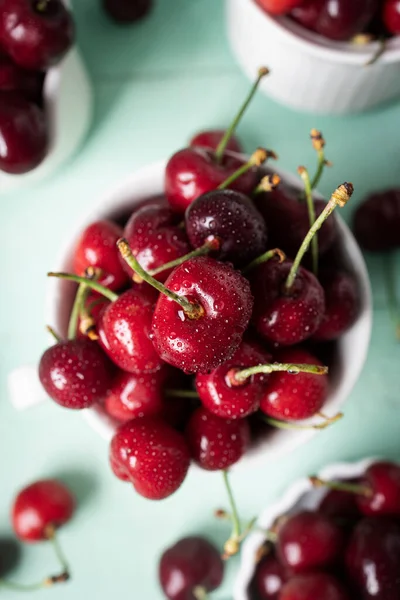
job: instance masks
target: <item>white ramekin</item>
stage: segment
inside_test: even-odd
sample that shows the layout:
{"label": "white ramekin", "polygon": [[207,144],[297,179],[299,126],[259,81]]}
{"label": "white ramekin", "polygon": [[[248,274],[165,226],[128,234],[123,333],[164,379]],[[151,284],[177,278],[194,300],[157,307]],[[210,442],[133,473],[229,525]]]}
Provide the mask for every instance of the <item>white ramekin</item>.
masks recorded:
{"label": "white ramekin", "polygon": [[364,46],[331,41],[305,29],[285,17],[275,18],[267,14],[252,0],[226,0],[227,21],[228,33],[232,49],[239,63],[247,75],[253,80],[259,67],[264,64],[271,69],[271,75],[261,82],[261,89],[276,100],[294,108],[315,113],[342,114],[363,111],[380,104],[400,97],[400,37],[393,38],[388,42],[386,50],[375,64],[366,66],[379,48],[378,43],[371,43]]}
{"label": "white ramekin", "polygon": [[[258,551],[265,541],[265,537],[261,530],[267,530],[272,527],[277,518],[283,515],[293,514],[303,510],[312,510],[316,509],[327,491],[322,488],[317,489],[313,487],[308,478],[298,480],[289,487],[283,497],[265,509],[258,518],[253,532],[247,538],[243,544],[241,552],[241,560],[233,591],[233,600],[249,600],[248,588],[254,574],[257,561],[256,559]],[[370,458],[354,463],[338,463],[330,465],[321,471],[318,476],[325,480],[352,479],[360,477],[372,462],[376,462],[377,458]]]}
{"label": "white ramekin", "polygon": [[[323,411],[332,416],[340,411],[360,374],[365,360],[369,344],[372,320],[371,297],[368,275],[362,255],[349,229],[337,214],[340,234],[344,251],[359,286],[361,301],[360,313],[354,325],[338,342],[338,360],[336,365],[331,371],[330,392]],[[51,267],[57,271],[70,271],[72,254],[80,233],[89,223],[101,218],[116,218],[127,213],[146,198],[157,196],[163,193],[165,161],[148,166],[131,175],[126,181],[109,191],[97,204],[95,210],[80,218],[71,235],[67,237],[58,259]],[[292,451],[315,435],[315,429],[292,431],[276,430],[271,432],[265,440],[250,450],[238,465],[266,463]],[[65,334],[73,298],[74,290],[69,281],[49,279],[46,306],[46,323],[53,325],[61,334]],[[35,404],[43,398],[44,394],[37,382],[36,370],[31,368],[32,386],[25,384],[28,375],[25,366],[10,375],[10,391],[12,400],[15,406],[20,408]],[[107,440],[111,438],[115,429],[115,422],[104,413],[101,406],[81,411],[92,427]],[[284,180],[301,189],[301,182],[296,176],[278,171]],[[30,395],[25,393],[27,389],[32,389]],[[35,397],[35,390],[39,392]]]}

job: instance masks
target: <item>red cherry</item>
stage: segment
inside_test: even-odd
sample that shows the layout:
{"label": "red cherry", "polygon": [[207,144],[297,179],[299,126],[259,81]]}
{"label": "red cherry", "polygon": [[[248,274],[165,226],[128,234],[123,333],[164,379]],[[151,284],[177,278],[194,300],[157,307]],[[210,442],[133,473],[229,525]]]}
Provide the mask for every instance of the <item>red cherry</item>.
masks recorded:
{"label": "red cherry", "polygon": [[193,414],[186,428],[185,435],[193,459],[201,468],[212,471],[217,470],[225,470],[240,460],[245,453],[249,444],[250,438],[250,431],[247,421],[243,419],[231,420],[222,419],[214,415],[201,406]]}
{"label": "red cherry", "polygon": [[393,189],[369,195],[358,208],[355,214],[353,226],[354,232],[358,242],[363,248],[372,252],[378,252],[391,250],[400,246],[400,189]]}
{"label": "red cherry", "polygon": [[39,107],[25,98],[21,94],[0,91],[0,137],[2,141],[0,155],[0,169],[10,174],[22,174],[32,170],[42,162],[46,155],[48,148],[48,139],[47,122],[44,114]]}
{"label": "red cherry", "polygon": [[323,573],[310,573],[308,574],[298,575],[294,577],[284,585],[279,596],[279,600],[351,600],[347,592],[337,580],[331,575]]}
{"label": "red cherry", "polygon": [[59,481],[53,480],[42,480],[29,485],[19,492],[14,502],[12,510],[12,522],[14,530],[19,539],[25,542],[32,542],[49,539],[48,527],[59,527],[69,521],[75,509],[75,499],[67,487]]}
{"label": "red cherry", "polygon": [[74,41],[74,24],[72,16],[61,0],[2,0],[0,16],[0,39],[6,51],[16,63],[25,68],[37,70],[45,70],[59,62],[71,47]]}
{"label": "red cherry", "polygon": [[256,0],[257,4],[264,10],[269,13],[275,15],[279,15],[287,13],[296,6],[300,5],[303,0]]}
{"label": "red cherry", "polygon": [[324,290],[326,304],[325,313],[321,323],[313,338],[320,341],[333,340],[337,339],[345,333],[354,323],[359,313],[360,298],[356,282],[353,277],[344,272],[338,271],[327,270],[322,272],[319,278]]}
{"label": "red cherry", "polygon": [[120,289],[130,281],[121,263],[116,242],[122,235],[122,229],[110,220],[100,220],[89,225],[82,233],[77,243],[73,258],[73,267],[74,271],[77,275],[84,276],[86,268],[90,266],[100,268],[103,274],[98,282],[110,289],[115,291]]}
{"label": "red cherry", "polygon": [[[150,271],[185,255],[191,250],[185,231],[180,227],[181,218],[172,212],[170,208],[156,204],[150,204],[134,212],[125,227],[124,236],[128,242],[133,254],[137,259],[139,263],[146,271]],[[155,276],[158,280],[164,282],[173,270],[169,269],[161,272]],[[133,274],[132,269],[124,262],[124,268],[131,278]]]}
{"label": "red cherry", "polygon": [[280,596],[279,595],[283,585],[288,580],[288,575],[285,569],[273,555],[267,555],[257,566],[254,578],[254,586],[259,599],[260,600],[279,600]]}
{"label": "red cherry", "polygon": [[103,5],[106,12],[112,19],[121,24],[124,23],[130,23],[138,21],[147,15],[151,10],[153,6],[152,0],[103,0]]}
{"label": "red cherry", "polygon": [[256,343],[252,341],[243,341],[241,345],[232,358],[208,374],[196,374],[196,387],[202,403],[208,410],[219,417],[227,419],[243,418],[258,410],[260,401],[263,395],[269,375],[263,374],[258,374],[246,379],[243,383],[235,382],[231,374],[241,369],[271,362],[271,356]]}
{"label": "red cherry", "polygon": [[125,292],[116,300],[108,305],[106,309],[101,313],[98,328],[99,341],[104,350],[115,364],[125,371],[136,373],[149,373],[154,372],[161,368],[163,362],[154,348],[151,337],[151,326],[154,304],[154,297],[153,290],[146,286],[133,288]]}
{"label": "red cherry", "polygon": [[384,24],[386,28],[391,34],[396,35],[400,35],[400,0],[385,0],[383,7],[383,14],[382,16]]}
{"label": "red cherry", "polygon": [[400,466],[389,462],[377,462],[368,467],[361,482],[361,486],[372,489],[372,496],[357,495],[357,503],[360,510],[365,516],[378,516],[383,515],[400,517]]}
{"label": "red cherry", "polygon": [[110,465],[113,472],[116,477],[123,481],[129,482],[131,480],[130,479],[129,475],[124,466],[121,466],[117,460],[115,460],[110,454],[109,459]]}
{"label": "red cherry", "polygon": [[357,504],[357,498],[355,494],[340,490],[329,490],[322,500],[318,510],[320,512],[331,518],[339,520],[348,519],[354,522],[354,520],[360,518],[361,514]]}
{"label": "red cherry", "polygon": [[6,55],[0,53],[0,91],[5,92],[19,92],[27,99],[38,104],[40,104],[42,98],[43,74],[30,71],[22,68],[17,65]]}
{"label": "red cherry", "polygon": [[[190,142],[189,146],[196,146],[208,148],[216,150],[219,144],[223,138],[226,132],[225,130],[215,129],[217,130],[205,130],[200,132],[193,136]],[[242,146],[240,142],[235,136],[231,136],[226,146],[226,150],[233,152],[240,153],[244,152]]]}
{"label": "red cherry", "polygon": [[199,306],[199,312],[192,317],[185,313],[180,305],[163,294],[159,296],[154,313],[152,325],[154,338],[153,343],[161,358],[176,367],[188,373],[206,372],[215,368],[230,358],[238,348],[250,318],[253,303],[248,282],[242,275],[227,264],[218,262],[210,257],[198,257],[187,261],[177,267],[166,282],[167,287],[178,295]]}
{"label": "red cherry", "polygon": [[273,258],[255,268],[250,274],[250,279],[255,302],[254,306],[253,319],[258,332],[268,341],[280,345],[294,345],[312,336],[317,330],[321,323],[325,310],[325,301],[323,289],[318,281],[312,273],[301,267],[290,290],[285,290],[285,284],[292,265],[292,261],[285,261],[280,263],[278,259]]}
{"label": "red cherry", "polygon": [[169,600],[196,600],[200,596],[195,594],[195,590],[199,588],[206,592],[210,592],[218,588],[222,583],[224,567],[220,554],[214,546],[204,538],[194,536],[181,539],[176,544],[165,551],[160,559],[159,568],[159,580],[164,593]]}
{"label": "red cherry", "polygon": [[93,342],[86,338],[59,342],[47,349],[41,358],[39,366],[39,378],[48,395],[57,403],[66,408],[73,409],[80,409],[87,408],[100,401],[105,395],[111,383],[111,364],[97,343]]}
{"label": "red cherry", "polygon": [[144,418],[131,421],[120,426],[112,440],[110,450],[111,461],[114,468],[114,473],[120,472],[125,481],[127,476],[137,492],[148,499],[158,500],[166,498],[172,494],[179,488],[186,476],[190,461],[189,453],[183,437],[169,426],[160,420],[151,418]]}
{"label": "red cherry", "polygon": [[[327,397],[329,386],[328,376],[305,373],[292,374],[287,372],[274,372],[270,376],[260,402],[260,408],[263,412],[271,417],[283,420],[300,420],[309,418],[320,411]],[[274,359],[281,363],[323,365],[316,357],[303,348],[288,348],[281,350],[274,355]]]}
{"label": "red cherry", "polygon": [[339,557],[343,548],[344,538],[341,529],[329,518],[319,513],[303,511],[288,518],[279,529],[276,549],[278,558],[281,563],[297,574],[314,568],[325,567],[333,565]]}

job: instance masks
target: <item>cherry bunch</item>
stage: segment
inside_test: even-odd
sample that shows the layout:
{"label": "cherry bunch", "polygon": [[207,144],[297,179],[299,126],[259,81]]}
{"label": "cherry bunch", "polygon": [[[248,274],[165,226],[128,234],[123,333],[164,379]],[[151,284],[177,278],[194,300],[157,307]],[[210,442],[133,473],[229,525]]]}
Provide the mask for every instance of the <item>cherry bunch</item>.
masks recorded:
{"label": "cherry bunch", "polygon": [[0,136],[2,140],[2,149],[0,157],[0,170],[13,174],[23,174],[37,167],[44,159],[49,149],[50,139],[48,120],[43,103],[43,86],[46,71],[61,61],[73,44],[75,27],[72,16],[62,0],[0,0]]}

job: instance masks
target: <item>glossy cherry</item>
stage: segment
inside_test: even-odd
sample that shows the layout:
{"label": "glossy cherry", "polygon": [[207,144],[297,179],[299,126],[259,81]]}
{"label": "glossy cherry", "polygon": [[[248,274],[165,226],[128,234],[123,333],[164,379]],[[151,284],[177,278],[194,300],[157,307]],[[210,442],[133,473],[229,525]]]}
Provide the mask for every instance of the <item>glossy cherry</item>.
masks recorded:
{"label": "glossy cherry", "polygon": [[341,522],[344,520],[349,520],[353,522],[362,516],[357,504],[357,496],[354,494],[339,490],[329,490],[322,500],[318,509],[318,511],[329,517]]}
{"label": "glossy cherry", "polygon": [[1,142],[0,153],[0,169],[11,174],[21,174],[32,170],[42,162],[46,155],[48,147],[48,139],[47,122],[43,111],[37,106],[25,98],[21,93],[7,92],[0,92],[0,138]]}
{"label": "glossy cherry", "polygon": [[400,466],[390,462],[376,462],[368,467],[360,483],[361,486],[368,488],[372,491],[371,496],[358,495],[356,499],[360,510],[365,516],[393,516],[400,517]]}
{"label": "glossy cherry", "polygon": [[[216,150],[219,144],[225,135],[226,131],[221,129],[217,129],[213,130],[205,130],[198,133],[194,135],[190,141],[189,145],[202,147],[209,148],[213,150]],[[243,149],[241,144],[239,140],[235,136],[231,136],[226,146],[226,149],[231,152],[242,153]]]}
{"label": "glossy cherry", "polygon": [[316,568],[327,567],[335,564],[343,549],[344,541],[343,533],[334,521],[323,515],[315,512],[303,511],[289,517],[278,530],[278,537],[276,547],[277,556],[281,563],[296,573],[304,572]]}
{"label": "glossy cherry", "polygon": [[279,562],[274,555],[268,555],[257,565],[254,577],[254,586],[259,600],[279,600],[279,595],[282,587],[288,578],[288,574],[283,566]]}
{"label": "glossy cherry", "polygon": [[250,440],[250,431],[247,421],[243,419],[228,420],[215,416],[202,406],[193,413],[185,430],[185,436],[193,459],[201,468],[212,471],[217,470],[225,470],[240,460],[246,451]]}
{"label": "glossy cherry", "polygon": [[399,0],[385,0],[383,7],[383,11],[382,16],[384,24],[388,32],[394,35],[400,35],[400,4]]}
{"label": "glossy cherry", "polygon": [[400,247],[400,189],[393,189],[375,193],[367,197],[364,201],[357,209],[354,216],[353,229],[358,242],[366,250],[374,252],[378,252],[391,250]]}
{"label": "glossy cherry", "polygon": [[152,324],[154,346],[163,360],[188,373],[206,372],[217,367],[232,356],[240,344],[250,319],[253,302],[248,281],[228,264],[219,262],[209,257],[198,257],[186,261],[173,272],[166,282],[166,286],[179,296],[185,298],[197,308],[194,315],[186,314],[180,305],[163,294],[159,296],[154,313]]}
{"label": "glossy cherry", "polygon": [[9,92],[19,92],[27,99],[38,104],[41,102],[43,81],[43,74],[24,69],[15,64],[8,56],[0,53],[0,91]]}
{"label": "glossy cherry", "polygon": [[245,265],[265,251],[267,242],[267,228],[262,216],[248,197],[241,193],[233,190],[214,190],[196,198],[188,208],[185,215],[186,230],[191,244],[194,248],[202,247],[210,237],[218,239],[219,249],[215,255],[221,260],[227,261],[239,266]]}
{"label": "glossy cherry", "polygon": [[108,15],[115,21],[121,24],[135,22],[146,16],[151,10],[153,6],[153,0],[103,0],[103,6]]}
{"label": "glossy cherry", "polygon": [[74,41],[75,28],[72,16],[62,0],[2,0],[0,16],[0,40],[5,50],[17,64],[27,69],[40,70],[45,70],[59,62],[71,47]]}
{"label": "glossy cherry", "polygon": [[393,600],[400,597],[400,524],[393,519],[376,518],[365,518],[357,524],[351,536],[346,552],[346,565],[348,575],[355,586],[357,596],[365,600]]}
{"label": "glossy cherry", "polygon": [[48,395],[57,403],[66,408],[73,409],[82,409],[87,408],[103,399],[111,383],[112,367],[107,357],[96,342],[84,338],[74,340],[62,341],[52,346],[45,351],[41,358],[39,366],[39,378]]}
{"label": "glossy cherry", "polygon": [[[300,420],[309,418],[322,409],[328,394],[329,384],[328,375],[317,375],[301,372],[294,375],[287,372],[275,372],[270,375],[260,402],[260,410],[271,417],[281,420]],[[313,354],[302,348],[284,348],[274,354],[274,359],[281,363],[323,365]]]}
{"label": "glossy cherry", "polygon": [[130,421],[120,426],[112,439],[110,449],[110,460],[115,474],[125,481],[130,481],[139,494],[149,499],[158,500],[164,499],[172,494],[179,488],[186,476],[189,467],[190,459],[189,452],[183,437],[168,425],[157,418],[144,418]]}
{"label": "glossy cherry", "polygon": [[264,394],[269,375],[265,374],[254,375],[241,383],[234,380],[235,371],[271,362],[271,355],[267,352],[256,342],[244,340],[233,357],[209,373],[196,375],[196,387],[202,403],[208,410],[219,417],[227,419],[243,418],[258,410],[260,401]]}
{"label": "glossy cherry", "polygon": [[302,0],[256,0],[257,4],[263,9],[267,12],[274,15],[279,15],[288,13],[292,9],[297,6],[301,4]]}
{"label": "glossy cherry", "polygon": [[174,545],[166,550],[161,557],[159,565],[159,581],[165,595],[169,600],[197,600],[201,597],[199,590],[202,590],[203,595],[216,589],[221,585],[224,572],[224,566],[218,550],[208,541],[202,537],[192,536],[180,540]]}
{"label": "glossy cherry", "polygon": [[325,295],[325,303],[326,307],[323,319],[313,337],[315,340],[325,341],[338,339],[341,336],[353,325],[359,313],[360,301],[360,296],[355,279],[350,275],[342,271],[326,270],[320,273],[319,280],[323,287]]}
{"label": "glossy cherry", "polygon": [[22,489],[17,496],[13,504],[12,511],[12,522],[14,530],[19,539],[25,542],[33,542],[48,539],[49,535],[48,527],[58,528],[70,520],[75,508],[75,501],[74,497],[68,488],[58,480],[48,480],[38,481]]}
{"label": "glossy cherry", "polygon": [[309,573],[296,576],[290,579],[283,587],[279,596],[279,600],[350,600],[350,596],[339,581],[331,575],[326,573]]}

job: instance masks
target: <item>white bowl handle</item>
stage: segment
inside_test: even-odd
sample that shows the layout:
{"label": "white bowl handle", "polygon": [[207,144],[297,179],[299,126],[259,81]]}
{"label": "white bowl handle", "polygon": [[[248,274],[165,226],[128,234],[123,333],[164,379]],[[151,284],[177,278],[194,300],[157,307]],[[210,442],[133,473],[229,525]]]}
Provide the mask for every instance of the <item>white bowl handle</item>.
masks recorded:
{"label": "white bowl handle", "polygon": [[42,403],[47,400],[46,392],[44,390],[39,379],[37,366],[27,365],[16,368],[8,375],[8,385],[9,395],[12,405],[18,410],[24,410]]}

